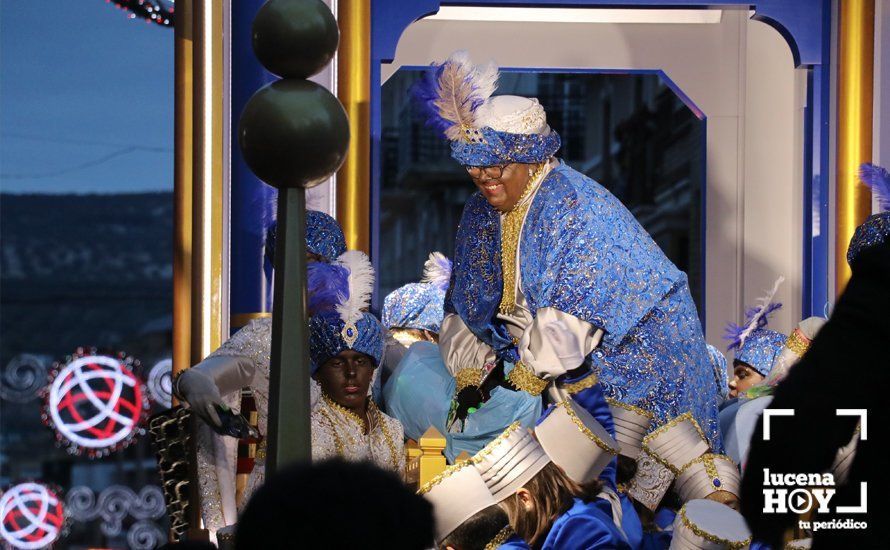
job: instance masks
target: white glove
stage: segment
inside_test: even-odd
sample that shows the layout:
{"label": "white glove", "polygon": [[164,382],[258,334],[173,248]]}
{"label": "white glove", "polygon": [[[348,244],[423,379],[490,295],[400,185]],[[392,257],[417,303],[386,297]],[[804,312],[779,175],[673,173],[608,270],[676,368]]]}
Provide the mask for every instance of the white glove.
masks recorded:
{"label": "white glove", "polygon": [[222,423],[216,410],[217,406],[226,408],[223,402],[218,388],[212,376],[198,368],[190,368],[178,377],[176,385],[176,395],[188,404],[189,408],[205,422],[217,428],[222,428]]}

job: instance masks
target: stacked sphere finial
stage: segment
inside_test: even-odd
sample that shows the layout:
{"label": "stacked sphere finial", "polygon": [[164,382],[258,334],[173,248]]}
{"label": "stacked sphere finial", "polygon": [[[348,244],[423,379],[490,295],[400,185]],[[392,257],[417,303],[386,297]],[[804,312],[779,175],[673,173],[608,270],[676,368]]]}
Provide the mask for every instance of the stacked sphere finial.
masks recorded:
{"label": "stacked sphere finial", "polygon": [[349,141],[349,126],[345,111],[336,97],[323,87],[305,79],[319,72],[332,60],[339,41],[339,32],[333,14],[321,0],[268,0],[259,10],[252,26],[253,47],[258,59],[266,69],[283,78],[258,90],[250,99],[241,114],[238,131],[239,143],[246,163],[261,180],[277,188],[312,187],[323,182],[340,167],[345,159]]}

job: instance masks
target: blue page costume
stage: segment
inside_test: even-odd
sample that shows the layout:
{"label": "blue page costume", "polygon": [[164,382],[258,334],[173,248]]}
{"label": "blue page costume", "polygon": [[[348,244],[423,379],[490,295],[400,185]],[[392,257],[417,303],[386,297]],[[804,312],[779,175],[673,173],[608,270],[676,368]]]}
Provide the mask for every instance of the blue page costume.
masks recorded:
{"label": "blue page costume", "polygon": [[[480,384],[487,365],[503,364],[506,378],[512,386],[536,397],[546,390],[554,401],[592,385],[598,375],[607,396],[654,413],[654,428],[685,412],[691,412],[716,450],[721,450],[712,367],[685,275],[672,264],[626,208],[601,185],[553,158],[560,145],[559,135],[546,124],[546,115],[537,100],[512,96],[492,96],[497,76],[496,66],[476,67],[460,52],[441,64],[414,93],[431,112],[431,121],[451,142],[453,157],[466,167],[529,164],[529,185],[512,211],[499,212],[478,191],[467,202],[457,234],[453,270],[440,337],[441,358],[456,380],[456,390]],[[593,372],[587,382],[562,383],[584,365]]]}
{"label": "blue page costume", "polygon": [[541,549],[554,550],[561,550],[565,549],[582,550],[599,548],[620,549],[629,549],[629,546],[613,523],[608,511],[594,503],[586,502],[576,498],[571,508],[555,520],[542,545]]}

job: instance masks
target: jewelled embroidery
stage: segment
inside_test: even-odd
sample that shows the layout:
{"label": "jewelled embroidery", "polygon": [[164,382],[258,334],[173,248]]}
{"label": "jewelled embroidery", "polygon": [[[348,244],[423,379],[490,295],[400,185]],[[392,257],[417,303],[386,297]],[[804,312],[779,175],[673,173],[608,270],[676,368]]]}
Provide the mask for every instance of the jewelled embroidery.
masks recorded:
{"label": "jewelled embroidery", "polygon": [[486,545],[483,550],[496,550],[510,538],[515,533],[513,529],[508,525],[507,525],[490,541]]}
{"label": "jewelled embroidery", "polygon": [[469,461],[462,462],[452,465],[447,466],[443,471],[436,475],[424,484],[417,492],[418,495],[422,495],[429,492],[434,487],[438,485],[443,481],[455,473],[463,469],[472,465],[472,461],[468,460]]}
{"label": "jewelled embroidery", "polygon": [[735,354],[735,359],[751,366],[763,376],[768,375],[778,355],[784,346],[786,338],[784,334],[776,331],[761,328],[754,331],[745,341]]}
{"label": "jewelled embroidery", "polygon": [[[306,210],[306,247],[308,252],[318,255],[326,262],[331,262],[346,251],[346,245],[344,235],[337,221],[328,214],[314,210]],[[270,263],[274,263],[274,254],[277,236],[277,222],[273,222],[266,233],[265,254]]]}
{"label": "jewelled embroidery", "polygon": [[583,434],[596,443],[596,445],[605,451],[613,455],[619,454],[619,449],[611,446],[604,441],[590,430],[581,420],[577,415],[568,401],[562,401],[556,405],[563,407],[572,421],[579,429]]}
{"label": "jewelled embroidery", "polygon": [[802,357],[808,349],[811,341],[798,329],[795,329],[788,338],[785,343],[785,347],[792,351],[797,355]]}
{"label": "jewelled embroidery", "polygon": [[651,420],[653,416],[652,413],[641,408],[626,404],[611,398],[607,398],[606,401],[610,406],[615,407],[622,408],[629,411],[634,412],[639,415]]}
{"label": "jewelled embroidery", "polygon": [[519,134],[497,131],[487,127],[481,129],[474,135],[475,139],[470,141],[456,140],[451,142],[451,156],[461,164],[467,166],[490,166],[498,164],[518,163],[533,164],[543,162],[552,157],[560,149],[561,141],[557,132],[553,131],[546,135],[540,134]]}
{"label": "jewelled embroidery", "polygon": [[702,464],[711,482],[715,489],[720,489],[724,483],[720,478],[719,473],[714,460],[722,460],[727,462],[732,465],[732,468],[738,468],[732,459],[725,455],[709,453],[705,453],[699,457],[689,462],[680,470],[679,475],[683,475],[692,467],[697,464]]}
{"label": "jewelled embroidery", "polygon": [[503,278],[501,299],[498,312],[508,316],[514,312],[516,305],[516,282],[517,253],[524,220],[530,205],[528,197],[540,184],[540,177],[546,168],[546,164],[541,164],[530,174],[528,183],[526,187],[514,208],[505,214],[501,221],[501,257]]}
{"label": "jewelled embroidery", "polygon": [[708,455],[703,455],[702,459],[702,463],[705,469],[706,473],[709,477],[713,486],[717,489],[721,488],[722,483],[719,478],[719,474],[718,472],[712,456]]}
{"label": "jewelled embroidery", "polygon": [[890,211],[871,215],[863,224],[856,228],[848,248],[847,255],[847,262],[852,265],[854,261],[863,250],[878,244],[890,237]]}
{"label": "jewelled embroidery", "polygon": [[384,339],[382,326],[372,314],[364,313],[362,317],[355,323],[344,324],[340,319],[333,320],[329,317],[322,315],[317,315],[309,318],[310,336],[310,357],[313,372],[322,366],[327,360],[345,350],[350,349],[366,354],[374,359],[375,365],[379,363],[383,353]]}
{"label": "jewelled embroidery", "polygon": [[[322,401],[313,412],[313,459],[317,460],[327,457],[324,450],[326,446],[332,444],[335,455],[350,460],[370,459],[379,465],[400,472],[402,463],[401,442],[402,433],[398,433],[398,442],[389,425],[390,421],[401,432],[401,427],[398,421],[382,413],[373,401],[368,401],[367,416],[367,423],[358,415],[335,402],[327,396],[323,394]],[[380,455],[380,447],[387,451],[387,461]],[[322,423],[328,429],[314,429]]]}
{"label": "jewelled embroidery", "polygon": [[358,330],[355,323],[349,322],[351,323],[346,323],[341,331],[341,335],[343,340],[350,349],[352,349],[354,344],[358,338]]}
{"label": "jewelled embroidery", "polygon": [[593,387],[597,383],[598,379],[597,375],[593,372],[590,372],[589,374],[580,380],[570,383],[564,383],[560,384],[561,388],[570,394],[575,394],[586,389]]}
{"label": "jewelled embroidery", "polygon": [[519,361],[510,372],[507,378],[513,386],[518,389],[524,391],[534,396],[540,395],[548,385],[548,381],[537,377],[533,374],[531,370]]}
{"label": "jewelled embroidery", "polygon": [[464,368],[457,371],[454,376],[456,381],[456,389],[459,391],[470,386],[478,386],[480,385],[485,372],[483,368]]}

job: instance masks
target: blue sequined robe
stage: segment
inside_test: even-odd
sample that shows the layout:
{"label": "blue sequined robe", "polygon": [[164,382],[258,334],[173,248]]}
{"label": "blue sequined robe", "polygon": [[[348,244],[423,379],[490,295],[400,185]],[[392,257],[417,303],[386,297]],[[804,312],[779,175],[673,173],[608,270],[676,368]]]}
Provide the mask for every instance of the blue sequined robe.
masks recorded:
{"label": "blue sequined robe", "polygon": [[[546,176],[533,197],[522,228],[519,247],[519,289],[532,316],[540,308],[552,308],[582,320],[604,331],[600,344],[585,360],[599,375],[607,396],[650,411],[655,415],[654,427],[690,410],[718,452],[721,448],[712,370],[698,315],[690,294],[686,275],[673,265],[629,211],[607,189],[561,162]],[[446,297],[445,312],[458,314],[467,328],[503,361],[514,362],[520,358],[513,338],[497,315],[502,293],[501,242],[500,214],[477,192],[467,201],[456,239],[452,284]]]}

